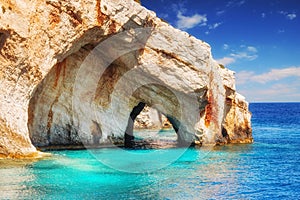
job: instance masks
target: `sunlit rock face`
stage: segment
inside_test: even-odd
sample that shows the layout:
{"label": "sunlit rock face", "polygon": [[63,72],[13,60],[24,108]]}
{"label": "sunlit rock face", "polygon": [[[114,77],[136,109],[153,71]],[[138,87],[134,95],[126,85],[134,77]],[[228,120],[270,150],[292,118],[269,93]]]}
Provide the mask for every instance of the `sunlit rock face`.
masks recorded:
{"label": "sunlit rock face", "polygon": [[64,0],[35,1],[24,0],[20,1],[0,2],[0,94],[0,157],[36,157],[37,153],[35,146],[67,145],[93,145],[118,143],[124,141],[124,133],[134,127],[130,117],[136,106],[142,103],[154,108],[167,117],[177,132],[179,142],[183,144],[209,145],[252,142],[250,116],[248,104],[242,96],[236,93],[233,72],[222,68],[213,60],[209,45],[163,22],[152,12],[147,10],[132,0],[102,0],[94,1],[82,0],[78,1]]}
{"label": "sunlit rock face", "polygon": [[134,129],[139,130],[150,130],[171,129],[173,128],[172,125],[165,115],[154,108],[147,106],[145,106],[145,107],[140,113],[137,117],[134,122]]}

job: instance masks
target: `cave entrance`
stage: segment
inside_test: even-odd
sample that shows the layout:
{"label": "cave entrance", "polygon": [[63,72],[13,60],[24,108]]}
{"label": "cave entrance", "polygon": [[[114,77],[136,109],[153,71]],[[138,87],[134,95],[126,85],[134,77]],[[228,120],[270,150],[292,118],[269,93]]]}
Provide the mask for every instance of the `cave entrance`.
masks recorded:
{"label": "cave entrance", "polygon": [[180,136],[179,131],[180,122],[173,117],[165,114],[152,107],[149,106],[145,103],[141,102],[133,108],[129,118],[127,127],[124,136],[124,146],[127,148],[166,148],[178,146],[182,146],[185,144]]}

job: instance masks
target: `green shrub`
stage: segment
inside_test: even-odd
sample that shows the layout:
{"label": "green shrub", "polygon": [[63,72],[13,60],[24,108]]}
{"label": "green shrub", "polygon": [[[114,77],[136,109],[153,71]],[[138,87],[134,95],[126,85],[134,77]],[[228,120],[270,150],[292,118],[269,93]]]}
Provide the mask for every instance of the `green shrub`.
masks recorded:
{"label": "green shrub", "polygon": [[225,69],[225,66],[223,64],[219,64],[219,66],[221,69]]}
{"label": "green shrub", "polygon": [[140,4],[141,4],[141,1],[139,0],[133,0],[136,2]]}

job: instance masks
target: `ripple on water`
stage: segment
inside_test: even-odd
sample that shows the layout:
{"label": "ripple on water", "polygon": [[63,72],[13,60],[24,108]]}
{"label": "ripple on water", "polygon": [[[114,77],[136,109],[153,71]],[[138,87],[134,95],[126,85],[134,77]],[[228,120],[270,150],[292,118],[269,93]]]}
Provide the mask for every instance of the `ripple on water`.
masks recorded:
{"label": "ripple on water", "polygon": [[[76,151],[53,151],[54,157],[34,162],[17,161],[13,163],[0,159],[0,199],[299,199],[300,193],[300,138],[299,123],[300,115],[300,104],[261,105],[250,104],[253,115],[253,135],[255,140],[254,144],[240,145],[229,145],[208,150],[191,148],[186,151],[177,159],[160,169],[147,173],[127,173],[117,170],[99,162],[91,152],[86,150]],[[155,150],[139,150],[135,152],[140,158],[131,163],[129,157],[119,158],[120,165],[130,168],[149,168],[153,167],[146,154]],[[97,153],[105,155],[102,156],[118,158],[119,154],[118,150],[99,149]],[[177,154],[177,149],[170,149],[169,153]],[[299,112],[296,119],[290,117]],[[158,156],[154,158],[159,161],[162,156]],[[278,113],[278,109],[284,111]],[[137,163],[143,163],[138,167]],[[281,106],[289,106],[284,108]]]}

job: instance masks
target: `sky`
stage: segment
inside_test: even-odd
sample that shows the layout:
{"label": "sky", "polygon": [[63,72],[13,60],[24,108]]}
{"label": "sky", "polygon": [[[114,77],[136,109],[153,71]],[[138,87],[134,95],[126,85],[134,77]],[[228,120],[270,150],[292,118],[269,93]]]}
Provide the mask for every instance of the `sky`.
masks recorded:
{"label": "sky", "polygon": [[250,102],[300,102],[300,0],[181,0],[142,0],[142,5],[151,10],[156,12],[157,16],[163,19],[175,27],[189,33],[197,38],[206,42],[211,46],[213,58],[231,70],[235,71],[237,91],[247,98],[245,99]]}

